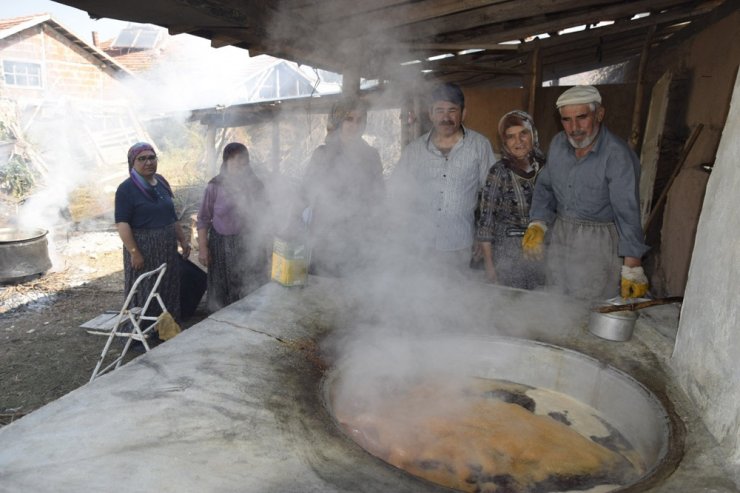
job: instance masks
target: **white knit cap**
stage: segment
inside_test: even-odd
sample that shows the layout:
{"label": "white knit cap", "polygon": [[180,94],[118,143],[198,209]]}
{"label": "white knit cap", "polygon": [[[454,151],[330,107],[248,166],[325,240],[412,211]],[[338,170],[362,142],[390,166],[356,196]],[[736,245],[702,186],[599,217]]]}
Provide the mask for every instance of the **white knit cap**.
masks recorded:
{"label": "white knit cap", "polygon": [[595,103],[601,103],[602,99],[598,90],[594,87],[590,85],[581,85],[572,87],[561,94],[556,103],[558,109],[566,105],[571,105]]}

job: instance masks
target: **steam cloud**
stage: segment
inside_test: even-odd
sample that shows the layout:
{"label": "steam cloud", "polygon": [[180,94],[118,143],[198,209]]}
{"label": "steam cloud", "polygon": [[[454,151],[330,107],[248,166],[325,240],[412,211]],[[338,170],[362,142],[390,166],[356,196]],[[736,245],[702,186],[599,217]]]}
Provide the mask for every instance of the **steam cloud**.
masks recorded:
{"label": "steam cloud", "polygon": [[[532,307],[498,294],[497,290],[475,280],[474,272],[466,279],[455,273],[445,272],[428,259],[417,243],[416,233],[423,219],[412,214],[395,200],[406,195],[402,190],[366,213],[382,217],[381,227],[375,233],[375,240],[365,243],[360,250],[347,252],[352,258],[369,260],[366,267],[343,279],[348,306],[334,339],[327,342],[327,347],[340,353],[354,345],[380,340],[387,334],[407,334],[410,342],[415,337],[432,337],[435,333],[466,332],[492,334],[546,331],[547,327],[533,327],[519,319],[521,311],[549,311],[545,303]],[[121,98],[132,97],[135,114],[143,118],[163,115],[184,124],[192,109],[233,104],[235,91],[244,80],[240,70],[249,55],[243,50],[234,48],[210,49],[206,40],[181,35],[174,38],[185,39],[182,57],[171,58],[137,79],[124,83]],[[283,228],[293,206],[298,184],[311,152],[324,138],[325,116],[293,113],[279,116],[294,132],[289,141],[282,140],[278,164],[271,161],[269,140],[273,137],[269,129],[253,127],[229,140],[241,141],[249,146],[253,169],[266,184],[272,208],[254,227],[269,245],[273,235]],[[89,166],[77,158],[77,148],[69,149],[69,143],[88,141],[87,135],[75,135],[76,128],[61,115],[53,130],[32,137],[47,151],[51,186],[29,200],[19,215],[20,226],[54,228],[59,211],[68,207],[70,194],[80,183],[101,178],[92,175]],[[381,152],[385,176],[393,178],[393,167],[399,156],[400,126],[397,112],[389,120],[386,108],[397,106],[403,93],[425,96],[433,85],[419,73],[400,66],[389,67],[387,60],[411,60],[418,58],[398,40],[384,39],[385,56],[367,62],[381,73],[398,78],[386,96],[375,97],[369,112],[365,140]],[[276,18],[268,31],[279,38],[282,24]],[[569,316],[557,312],[555,319]],[[108,185],[115,187],[120,179]]]}

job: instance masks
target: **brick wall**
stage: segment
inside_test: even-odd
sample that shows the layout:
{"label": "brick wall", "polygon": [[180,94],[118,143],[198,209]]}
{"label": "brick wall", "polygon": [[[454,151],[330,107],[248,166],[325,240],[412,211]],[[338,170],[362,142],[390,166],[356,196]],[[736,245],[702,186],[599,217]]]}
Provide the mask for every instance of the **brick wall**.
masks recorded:
{"label": "brick wall", "polygon": [[0,61],[8,60],[40,64],[42,75],[42,88],[22,87],[6,84],[4,79],[0,82],[1,96],[19,100],[43,100],[50,101],[68,99],[99,100],[116,100],[124,97],[122,86],[116,79],[116,72],[105,66],[99,59],[77,46],[68,38],[48,25],[44,24],[23,31],[0,42]]}

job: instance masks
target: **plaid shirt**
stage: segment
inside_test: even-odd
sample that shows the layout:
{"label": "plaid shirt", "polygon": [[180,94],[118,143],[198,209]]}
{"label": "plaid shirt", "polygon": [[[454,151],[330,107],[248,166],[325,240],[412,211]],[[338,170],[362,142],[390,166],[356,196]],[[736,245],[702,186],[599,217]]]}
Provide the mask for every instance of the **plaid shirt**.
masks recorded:
{"label": "plaid shirt", "polygon": [[484,182],[487,172],[496,160],[490,143],[486,137],[474,131],[463,128],[463,136],[446,156],[433,145],[431,131],[412,142],[404,149],[394,174],[396,183],[402,182],[412,186],[402,192],[409,195],[415,217],[415,228],[424,244],[433,245],[436,250],[451,251],[469,248],[474,241],[474,214],[477,203],[478,192]]}

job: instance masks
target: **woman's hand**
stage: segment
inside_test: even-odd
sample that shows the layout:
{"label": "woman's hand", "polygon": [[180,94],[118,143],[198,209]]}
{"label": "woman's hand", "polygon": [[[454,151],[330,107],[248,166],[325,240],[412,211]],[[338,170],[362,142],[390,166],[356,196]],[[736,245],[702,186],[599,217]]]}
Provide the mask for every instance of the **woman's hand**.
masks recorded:
{"label": "woman's hand", "polygon": [[486,275],[486,278],[489,283],[497,283],[497,276],[493,262],[488,259],[485,259],[484,263]]}
{"label": "woman's hand", "polygon": [[131,263],[134,270],[142,270],[144,267],[144,258],[136,243],[132,230],[129,224],[124,222],[120,222],[116,224],[119,235],[123,243],[124,248],[128,251],[131,257]]}
{"label": "woman's hand", "polygon": [[180,242],[180,246],[181,244],[182,255],[185,259],[189,258],[191,251],[191,245],[189,241],[185,240]]}
{"label": "woman's hand", "polygon": [[208,261],[212,258],[208,250],[208,228],[198,228],[198,262],[204,267],[208,267]]}
{"label": "woman's hand", "polygon": [[142,270],[144,267],[145,261],[143,256],[141,252],[136,248],[131,254],[131,260],[132,266],[134,270]]}
{"label": "woman's hand", "polygon": [[191,251],[191,246],[190,242],[189,237],[184,234],[182,227],[179,222],[175,222],[175,233],[177,240],[180,245],[182,251],[182,255],[186,260],[189,256]]}
{"label": "woman's hand", "polygon": [[491,283],[497,283],[497,277],[493,261],[492,254],[492,247],[490,242],[480,242],[480,251],[484,261],[484,265],[486,274],[486,279]]}
{"label": "woman's hand", "polygon": [[209,257],[208,252],[208,248],[209,247],[205,246],[204,247],[200,247],[198,250],[198,262],[204,267],[208,267],[208,263]]}

